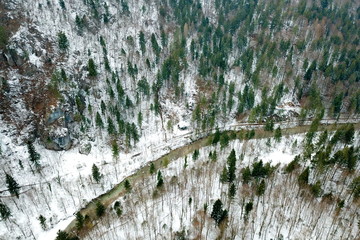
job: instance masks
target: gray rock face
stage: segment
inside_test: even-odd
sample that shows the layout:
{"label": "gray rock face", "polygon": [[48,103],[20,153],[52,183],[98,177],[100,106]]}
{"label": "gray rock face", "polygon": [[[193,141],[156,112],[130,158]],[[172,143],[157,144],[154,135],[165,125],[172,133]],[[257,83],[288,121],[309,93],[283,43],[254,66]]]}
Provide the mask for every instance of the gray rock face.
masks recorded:
{"label": "gray rock face", "polygon": [[58,128],[53,128],[48,131],[45,132],[41,137],[43,141],[45,148],[52,150],[60,151],[61,150],[68,150],[71,148],[72,144],[72,140],[68,128],[56,127]]}
{"label": "gray rock face", "polygon": [[12,49],[8,49],[10,50],[5,50],[3,55],[7,62],[10,66],[19,66],[23,65],[24,61],[23,57],[18,54],[16,50]]}
{"label": "gray rock face", "polygon": [[61,109],[57,108],[54,112],[52,112],[47,120],[47,124],[51,124],[53,123],[61,117],[65,116],[64,115],[64,113]]}
{"label": "gray rock face", "polygon": [[41,135],[42,141],[46,149],[61,151],[59,150],[69,150],[73,143],[73,141],[69,124],[71,121],[71,113],[63,108],[58,107],[48,116],[44,130]]}

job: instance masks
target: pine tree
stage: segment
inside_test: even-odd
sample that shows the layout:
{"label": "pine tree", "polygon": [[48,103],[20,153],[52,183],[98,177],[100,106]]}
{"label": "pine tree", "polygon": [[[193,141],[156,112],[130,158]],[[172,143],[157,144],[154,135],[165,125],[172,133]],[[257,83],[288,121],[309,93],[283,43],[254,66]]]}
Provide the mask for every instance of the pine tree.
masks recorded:
{"label": "pine tree", "polygon": [[152,162],[150,166],[149,172],[152,176],[154,174],[156,170],[155,167],[154,163]]}
{"label": "pine tree", "polygon": [[96,119],[95,120],[96,126],[100,128],[101,129],[105,128],[104,127],[104,125],[101,117],[99,113],[97,111],[96,115]]}
{"label": "pine tree", "polygon": [[65,10],[66,8],[64,0],[59,0],[59,4],[62,9]]}
{"label": "pine tree", "polygon": [[93,59],[91,57],[88,61],[88,75],[91,77],[95,77],[97,76],[97,72],[95,63]]}
{"label": "pine tree", "polygon": [[40,215],[39,218],[40,224],[43,230],[47,229],[46,228],[46,218],[42,215]]}
{"label": "pine tree", "polygon": [[101,179],[101,175],[99,171],[99,168],[94,164],[93,163],[92,170],[92,175],[94,179],[97,183],[99,183]]}
{"label": "pine tree", "polygon": [[15,182],[14,178],[7,173],[6,174],[6,182],[8,189],[11,194],[15,194],[16,197],[19,198],[19,191],[20,187],[16,181]]}
{"label": "pine tree", "polygon": [[79,240],[79,238],[75,236],[76,237],[71,237],[67,232],[59,230],[57,233],[57,236],[55,240]]}
{"label": "pine tree", "polygon": [[141,130],[143,118],[141,111],[138,113],[138,118],[137,119],[139,127]]}
{"label": "pine tree", "polygon": [[69,238],[69,234],[64,231],[60,231],[60,229],[57,233],[57,235],[56,240],[68,240]]}
{"label": "pine tree", "polygon": [[228,178],[228,173],[227,168],[228,167],[224,166],[223,170],[220,176],[220,182],[223,183],[227,182]]}
{"label": "pine tree", "polygon": [[155,54],[158,59],[161,49],[157,42],[156,37],[154,33],[152,33],[151,38],[152,47]]}
{"label": "pine tree", "polygon": [[112,150],[113,158],[117,159],[119,156],[119,147],[116,141],[113,141],[112,144]]}
{"label": "pine tree", "polygon": [[58,35],[58,45],[60,49],[60,50],[64,50],[64,51],[68,49],[69,45],[69,43],[65,33],[63,32],[59,32]]}
{"label": "pine tree", "polygon": [[213,144],[215,145],[216,144],[220,141],[220,138],[221,134],[218,128],[217,128],[213,138],[212,143]]}
{"label": "pine tree", "polygon": [[266,187],[264,179],[262,179],[259,185],[258,185],[256,190],[256,194],[259,196],[263,195],[265,191],[265,187]]}
{"label": "pine tree", "polygon": [[116,131],[115,126],[113,123],[112,119],[109,117],[108,116],[108,120],[107,123],[108,121],[108,126],[107,128],[109,135],[116,135]]}
{"label": "pine tree", "polygon": [[6,220],[11,216],[11,212],[9,208],[2,202],[0,200],[0,212],[1,220]]}
{"label": "pine tree", "polygon": [[28,142],[27,145],[29,156],[30,163],[31,161],[38,169],[40,165],[39,163],[40,155],[35,149],[32,143],[30,142]]}
{"label": "pine tree", "polygon": [[106,208],[105,207],[99,200],[96,204],[96,213],[97,217],[100,217],[104,215],[105,213]]}
{"label": "pine tree", "polygon": [[101,102],[100,106],[102,115],[104,115],[106,110],[106,105],[104,101],[102,99]]}
{"label": "pine tree", "polygon": [[216,160],[217,162],[217,152],[215,149],[211,156],[211,160],[215,162]]}
{"label": "pine tree", "polygon": [[299,176],[298,179],[298,183],[301,185],[307,185],[308,183],[309,175],[310,171],[308,166]]}
{"label": "pine tree", "polygon": [[220,142],[221,149],[223,149],[228,146],[230,138],[229,138],[228,134],[224,132],[222,135],[221,133]]}
{"label": "pine tree", "polygon": [[162,175],[160,170],[159,169],[157,176],[157,188],[161,188],[162,187],[164,183]]}
{"label": "pine tree", "polygon": [[77,212],[76,215],[76,227],[79,231],[80,230],[83,228],[85,219],[83,215],[79,212]]}
{"label": "pine tree", "polygon": [[227,161],[228,167],[228,175],[227,180],[228,182],[232,182],[234,181],[236,177],[235,173],[236,169],[236,154],[234,149],[233,148],[229,156],[228,157]]}
{"label": "pine tree", "polygon": [[267,131],[268,131],[272,132],[274,128],[274,122],[271,120],[267,120],[265,124],[264,130]]}
{"label": "pine tree", "polygon": [[115,210],[118,217],[120,217],[122,214],[122,209],[121,205],[119,201],[116,201],[114,205],[114,210]]}
{"label": "pine tree", "polygon": [[131,185],[128,179],[126,179],[124,183],[124,186],[127,192],[130,192],[132,187],[131,186]]}
{"label": "pine tree", "polygon": [[141,51],[143,55],[145,54],[146,50],[146,42],[144,33],[141,31],[140,30],[139,37],[139,42]]}
{"label": "pine tree", "polygon": [[229,191],[229,196],[230,198],[234,198],[234,197],[236,193],[236,188],[234,183],[233,182],[230,186]]}
{"label": "pine tree", "polygon": [[213,206],[213,210],[212,211],[211,216],[215,221],[218,226],[226,217],[227,215],[227,210],[223,210],[222,207],[222,203],[220,199],[216,200]]}
{"label": "pine tree", "polygon": [[274,137],[277,142],[280,142],[282,135],[280,126],[275,130]]}
{"label": "pine tree", "polygon": [[245,215],[246,217],[253,208],[253,203],[252,202],[248,202],[245,206]]}
{"label": "pine tree", "polygon": [[80,16],[76,15],[75,22],[79,32],[80,33],[82,32],[84,25],[84,19],[79,17]]}
{"label": "pine tree", "polygon": [[251,171],[248,165],[247,167],[243,169],[242,176],[244,184],[250,183],[249,182],[251,179]]}
{"label": "pine tree", "polygon": [[197,148],[193,153],[192,158],[195,162],[198,158],[199,156],[199,151]]}

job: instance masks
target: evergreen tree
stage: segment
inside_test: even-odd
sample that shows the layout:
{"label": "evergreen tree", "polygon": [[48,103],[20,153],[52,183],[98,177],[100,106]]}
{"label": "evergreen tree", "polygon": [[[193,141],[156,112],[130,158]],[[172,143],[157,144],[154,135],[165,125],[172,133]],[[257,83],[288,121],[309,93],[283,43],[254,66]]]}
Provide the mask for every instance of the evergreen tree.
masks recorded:
{"label": "evergreen tree", "polygon": [[99,113],[97,111],[96,116],[95,123],[97,127],[99,127],[101,129],[105,128],[104,127],[104,125],[101,117]]}
{"label": "evergreen tree", "polygon": [[228,167],[224,166],[223,170],[220,176],[220,182],[223,183],[227,182],[228,178],[228,173],[227,168]]}
{"label": "evergreen tree", "polygon": [[78,29],[79,33],[81,33],[83,29],[85,23],[84,18],[81,18],[77,15],[76,14],[75,22]]}
{"label": "evergreen tree", "polygon": [[138,120],[137,118],[139,127],[141,130],[143,117],[141,111],[139,111],[138,116]]}
{"label": "evergreen tree", "polygon": [[97,76],[97,72],[95,63],[93,59],[91,57],[88,61],[87,69],[88,71],[88,75],[91,77],[95,77]]}
{"label": "evergreen tree", "polygon": [[212,156],[209,156],[212,162],[213,160],[214,162],[217,161],[217,152],[215,149],[214,152],[210,155]]}
{"label": "evergreen tree", "polygon": [[221,133],[220,132],[218,128],[217,128],[212,141],[212,144],[217,144],[220,140]]}
{"label": "evergreen tree", "polygon": [[314,196],[315,197],[320,197],[322,193],[321,185],[320,181],[315,182],[317,183],[311,185],[310,188],[311,192]]}
{"label": "evergreen tree", "polygon": [[227,210],[223,210],[222,207],[223,204],[222,203],[220,199],[219,199],[217,200],[216,200],[213,206],[213,210],[212,211],[211,216],[215,221],[218,226],[226,217],[227,215]]}
{"label": "evergreen tree", "polygon": [[76,227],[79,231],[80,230],[83,228],[85,220],[84,216],[79,212],[77,212],[76,215]]}
{"label": "evergreen tree", "polygon": [[104,115],[106,110],[106,105],[104,101],[102,99],[101,102],[100,106],[102,115]]}
{"label": "evergreen tree", "polygon": [[274,128],[274,122],[271,120],[267,120],[265,124],[264,130],[267,131],[271,131],[272,132]]}
{"label": "evergreen tree", "polygon": [[256,194],[259,196],[263,195],[265,191],[265,187],[266,187],[264,179],[262,179],[259,185],[258,185],[256,190]]}
{"label": "evergreen tree", "polygon": [[187,160],[187,156],[185,156],[185,158],[183,168],[186,169],[188,165]]}
{"label": "evergreen tree", "polygon": [[252,202],[248,202],[245,206],[245,215],[246,217],[253,208],[253,203]]}
{"label": "evergreen tree", "polygon": [[156,170],[155,167],[154,163],[152,162],[150,166],[149,172],[152,176],[154,174]]}
{"label": "evergreen tree", "polygon": [[229,196],[230,198],[234,198],[234,197],[236,193],[236,188],[234,183],[233,182],[230,186],[229,191]]}
{"label": "evergreen tree", "polygon": [[130,192],[132,188],[130,183],[128,179],[126,179],[124,183],[124,186],[127,192]]}
{"label": "evergreen tree", "polygon": [[19,198],[19,191],[20,187],[16,181],[15,182],[14,178],[7,173],[6,174],[6,182],[8,189],[11,194],[15,194],[16,197]]}
{"label": "evergreen tree", "polygon": [[263,178],[269,175],[271,170],[271,168],[270,163],[266,163],[264,167],[263,162],[261,159],[260,161],[256,162],[253,163],[253,169],[251,175],[256,178]]}
{"label": "evergreen tree", "polygon": [[113,123],[112,119],[109,117],[108,116],[108,120],[107,123],[108,121],[108,126],[107,128],[109,135],[116,135],[116,131],[115,126]]}
{"label": "evergreen tree", "polygon": [[228,157],[227,161],[228,167],[228,175],[227,180],[228,182],[232,182],[234,181],[236,177],[235,173],[236,169],[236,154],[234,149],[233,148],[229,156]]}
{"label": "evergreen tree", "polygon": [[160,170],[159,169],[157,176],[157,188],[161,188],[162,187],[164,183],[162,175]]}
{"label": "evergreen tree", "polygon": [[228,135],[225,131],[222,135],[221,133],[220,142],[221,149],[223,149],[228,146],[229,142],[229,140],[230,140]]}
{"label": "evergreen tree", "polygon": [[40,224],[43,230],[47,229],[46,228],[46,218],[42,215],[40,215],[39,218]]}
{"label": "evergreen tree", "polygon": [[61,51],[62,50],[67,50],[69,46],[69,43],[65,33],[63,32],[59,32],[58,35],[58,45]]}
{"label": "evergreen tree", "polygon": [[244,184],[250,183],[249,182],[251,179],[251,171],[248,165],[247,167],[243,169],[242,176]]}
{"label": "evergreen tree", "polygon": [[119,147],[116,141],[113,141],[112,144],[112,150],[113,158],[117,159],[119,156]]}
{"label": "evergreen tree", "polygon": [[142,77],[141,80],[138,81],[137,86],[140,92],[146,96],[149,96],[150,94],[150,86],[146,78],[144,77]]}
{"label": "evergreen tree", "polygon": [[60,74],[62,79],[65,83],[67,80],[67,76],[65,70],[62,68],[61,67]]}
{"label": "evergreen tree", "polygon": [[105,207],[99,200],[96,204],[96,213],[97,217],[102,217],[105,213],[106,208]]}
{"label": "evergreen tree", "polygon": [[285,168],[285,172],[288,173],[290,173],[295,169],[299,167],[299,163],[298,163],[300,159],[300,155],[297,155]]}
{"label": "evergreen tree", "polygon": [[154,33],[152,33],[151,38],[152,47],[155,54],[158,59],[161,49],[157,42],[156,37]]}
{"label": "evergreen tree", "polygon": [[37,168],[41,165],[39,163],[40,155],[35,149],[32,143],[30,142],[28,142],[27,145],[29,155],[29,159],[31,163],[33,163]]}
{"label": "evergreen tree", "polygon": [[199,156],[199,151],[197,148],[193,153],[192,158],[195,162],[198,158]]}
{"label": "evergreen tree", "polygon": [[92,175],[94,180],[98,183],[99,183],[101,179],[101,175],[99,171],[99,168],[94,164],[93,163],[92,170]]}
{"label": "evergreen tree", "polygon": [[336,117],[339,113],[340,115],[340,112],[344,95],[345,94],[341,93],[337,95],[336,95],[333,100],[332,105],[333,113],[333,117]]}
{"label": "evergreen tree", "polygon": [[62,9],[65,10],[66,8],[64,0],[59,0],[59,4]]}
{"label": "evergreen tree", "polygon": [[276,129],[274,135],[275,140],[278,142],[280,142],[282,135],[280,126],[277,128]]}
{"label": "evergreen tree", "polygon": [[298,183],[301,185],[307,185],[308,183],[309,175],[310,171],[308,166],[299,176],[298,179]]}
{"label": "evergreen tree", "polygon": [[146,42],[144,33],[141,31],[140,30],[139,37],[139,42],[141,51],[143,55],[145,54],[146,50]]}
{"label": "evergreen tree", "polygon": [[69,240],[70,238],[69,234],[67,232],[59,230],[57,233],[57,236],[55,240]]}
{"label": "evergreen tree", "polygon": [[310,81],[312,76],[314,70],[315,72],[316,68],[316,60],[314,60],[311,65],[306,72],[304,76],[304,80],[309,81]]}
{"label": "evergreen tree", "polygon": [[6,220],[11,216],[11,212],[9,208],[1,201],[0,202],[0,214],[1,220]]}
{"label": "evergreen tree", "polygon": [[57,233],[57,236],[55,240],[79,240],[79,238],[75,236],[76,237],[71,237],[67,232],[59,230]]}
{"label": "evergreen tree", "polygon": [[114,210],[115,210],[118,217],[120,217],[122,214],[122,209],[121,205],[119,201],[116,201],[114,205]]}

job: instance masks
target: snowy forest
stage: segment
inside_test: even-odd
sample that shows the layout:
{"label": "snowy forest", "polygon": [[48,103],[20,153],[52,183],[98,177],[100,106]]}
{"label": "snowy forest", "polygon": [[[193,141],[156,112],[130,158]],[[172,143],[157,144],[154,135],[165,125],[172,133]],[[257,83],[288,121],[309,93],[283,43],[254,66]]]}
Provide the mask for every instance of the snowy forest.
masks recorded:
{"label": "snowy forest", "polygon": [[95,239],[360,239],[360,131],[360,2],[349,0],[67,0],[7,0],[0,3],[0,239],[53,239],[60,240]]}

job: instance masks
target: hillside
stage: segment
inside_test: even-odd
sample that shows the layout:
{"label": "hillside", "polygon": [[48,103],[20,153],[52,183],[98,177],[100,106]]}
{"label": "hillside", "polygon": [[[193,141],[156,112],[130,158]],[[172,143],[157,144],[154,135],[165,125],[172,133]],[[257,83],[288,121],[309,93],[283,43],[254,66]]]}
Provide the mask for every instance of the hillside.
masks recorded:
{"label": "hillside", "polygon": [[[0,200],[1,206],[0,239],[55,239],[58,229],[64,230],[79,211],[100,195],[105,193],[150,163],[173,150],[215,133],[236,129],[265,129],[270,133],[308,124],[310,132],[317,132],[317,124],[358,123],[360,109],[360,3],[356,1],[324,0],[277,1],[253,0],[82,0],[36,0],[30,1],[13,0],[0,2],[0,155],[2,170],[0,178]],[[187,169],[181,169],[184,159],[173,161],[163,172],[166,184],[174,174],[179,188],[168,189],[168,184],[158,198],[139,183],[126,199],[118,200],[124,205],[146,209],[161,199],[161,210],[172,216],[163,218],[155,212],[145,216],[133,210],[131,214],[124,209],[128,223],[115,228],[119,223],[108,215],[87,235],[90,239],[105,234],[104,228],[114,226],[113,236],[129,234],[128,239],[145,238],[175,238],[175,231],[190,239],[241,236],[245,238],[265,238],[271,237],[320,239],[336,238],[357,239],[358,200],[348,189],[359,174],[358,153],[359,137],[356,126],[352,141],[316,146],[319,133],[306,140],[304,134],[291,136],[277,144],[270,140],[235,140],[225,147],[218,145],[201,147],[199,160]],[[230,186],[219,182],[219,176],[233,147],[236,153],[237,162],[236,169],[244,169],[261,159],[281,162],[263,182],[271,189],[260,196],[249,190],[260,182],[242,183],[240,171],[236,175],[234,188],[239,189],[233,201],[225,196]],[[322,147],[327,148],[324,158],[330,161],[339,149],[353,147],[355,162],[351,169],[344,170],[341,162],[324,164],[321,170],[311,171],[309,183],[315,185],[322,177],[332,180],[320,182],[323,192],[315,198],[298,185],[296,173],[283,175],[283,168],[299,153],[302,160],[297,171],[302,171],[314,163]],[[229,213],[226,224],[216,227],[209,217],[213,202],[219,198]],[[188,169],[200,169],[210,151],[215,151],[220,159],[195,175]],[[270,214],[271,209],[277,209],[278,203],[270,200],[279,197],[285,203],[294,202],[295,208]],[[250,200],[255,205],[251,215],[243,214],[243,205]],[[188,202],[189,207],[172,200],[179,194]],[[155,185],[156,176],[144,179],[146,184]],[[183,182],[204,179],[191,187]],[[329,202],[323,197],[330,192],[336,196]],[[336,128],[328,132],[327,142],[335,135]],[[341,212],[335,202],[345,200]],[[280,160],[282,151],[288,152],[286,159]],[[292,191],[288,194],[281,188],[282,184]],[[298,208],[308,208],[304,213],[296,212]],[[344,229],[348,222],[356,222],[348,229]],[[207,212],[199,205],[209,204]],[[149,200],[140,203],[143,194]],[[149,229],[144,232],[139,231],[144,225]],[[273,157],[264,159],[272,151]],[[297,144],[289,150],[296,138]],[[221,141],[229,141],[230,135]]]}

